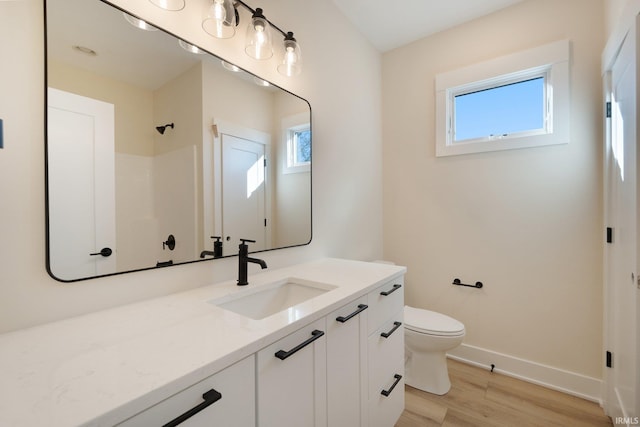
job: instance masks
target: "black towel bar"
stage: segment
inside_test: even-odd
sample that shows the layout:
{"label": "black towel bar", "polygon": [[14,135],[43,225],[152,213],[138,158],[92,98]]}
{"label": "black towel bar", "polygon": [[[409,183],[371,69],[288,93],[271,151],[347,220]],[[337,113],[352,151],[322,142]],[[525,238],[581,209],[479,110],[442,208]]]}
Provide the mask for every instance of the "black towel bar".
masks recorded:
{"label": "black towel bar", "polygon": [[460,279],[456,278],[455,278],[452,283],[453,285],[469,287],[475,288],[479,288],[478,289],[483,287],[483,283],[479,281],[476,282],[475,285],[471,285],[462,283]]}

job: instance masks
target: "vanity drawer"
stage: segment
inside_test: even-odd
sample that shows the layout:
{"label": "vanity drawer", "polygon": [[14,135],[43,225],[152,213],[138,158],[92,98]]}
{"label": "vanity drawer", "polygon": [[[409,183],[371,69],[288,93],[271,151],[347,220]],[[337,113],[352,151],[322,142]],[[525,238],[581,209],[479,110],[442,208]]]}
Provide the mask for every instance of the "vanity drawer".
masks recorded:
{"label": "vanity drawer", "polygon": [[369,385],[370,425],[385,427],[393,426],[401,414],[404,408],[404,342],[403,313],[402,309],[392,315],[392,319],[383,324],[380,328],[370,335],[368,340],[369,362]]}
{"label": "vanity drawer", "polygon": [[[153,406],[119,424],[118,427],[142,427],[172,425],[180,425],[180,427],[202,427],[215,425],[226,426],[251,427],[255,425],[255,367],[254,356],[250,356]],[[179,423],[177,418],[182,416],[187,417],[189,411],[195,412],[197,408],[201,410]],[[206,406],[210,401],[214,402]]]}
{"label": "vanity drawer", "polygon": [[372,291],[368,295],[369,312],[368,315],[369,322],[368,333],[370,334],[380,328],[383,323],[391,319],[393,315],[403,308],[404,304],[404,278],[400,277],[396,279],[388,282]]}

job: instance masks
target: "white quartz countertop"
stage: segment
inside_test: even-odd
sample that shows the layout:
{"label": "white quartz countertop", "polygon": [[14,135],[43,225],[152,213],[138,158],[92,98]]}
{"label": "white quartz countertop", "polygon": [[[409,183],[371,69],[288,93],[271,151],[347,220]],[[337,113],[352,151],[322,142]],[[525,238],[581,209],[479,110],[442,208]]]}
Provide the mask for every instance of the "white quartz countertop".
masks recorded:
{"label": "white quartz countertop", "polygon": [[[238,287],[233,280],[65,320],[0,335],[0,427],[36,427],[111,426],[205,378],[309,323],[324,316],[344,304],[405,273],[405,268],[400,266],[333,259],[325,259],[250,275],[248,287]],[[287,278],[293,278],[323,283],[337,288],[295,306],[295,310],[278,313],[261,320],[253,320],[218,307],[208,301]]]}

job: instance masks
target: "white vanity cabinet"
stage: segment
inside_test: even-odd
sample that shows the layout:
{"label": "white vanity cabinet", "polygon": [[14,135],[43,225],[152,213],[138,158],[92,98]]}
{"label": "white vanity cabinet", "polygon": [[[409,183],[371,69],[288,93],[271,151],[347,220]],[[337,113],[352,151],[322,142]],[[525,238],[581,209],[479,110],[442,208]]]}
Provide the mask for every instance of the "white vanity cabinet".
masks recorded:
{"label": "white vanity cabinet", "polygon": [[404,301],[404,291],[402,277],[382,285],[368,294],[369,312],[368,340],[369,418],[369,425],[373,427],[392,427],[400,416],[404,408],[404,330],[402,325]]}
{"label": "white vanity cabinet", "polygon": [[153,426],[208,427],[212,426],[245,427],[255,426],[255,365],[254,356],[250,356],[176,394],[119,424],[118,427],[146,427]]}
{"label": "white vanity cabinet", "polygon": [[[133,304],[8,334],[0,334],[0,396],[0,426],[25,427],[111,426],[130,427],[168,426],[279,427],[393,427],[404,407],[404,376],[403,277],[407,268],[395,265],[326,258],[253,275],[250,286],[241,289],[231,280]],[[224,308],[220,301],[259,294],[262,302],[274,299],[281,310],[259,320]],[[325,290],[299,302],[300,294],[275,296],[270,291],[286,282]],[[244,300],[249,308],[258,303],[250,298]],[[56,344],[65,340],[64,349]]]}
{"label": "white vanity cabinet", "polygon": [[[403,282],[401,276],[342,306],[338,309],[259,350],[253,355],[200,382],[123,422],[121,427],[174,426],[194,427],[218,425],[234,427],[256,426],[261,427],[367,427],[371,426],[392,427],[404,409],[404,334],[402,326],[404,301]],[[180,423],[178,417],[205,405],[206,393],[223,395],[220,399]]]}
{"label": "white vanity cabinet", "polygon": [[367,297],[364,296],[345,305],[326,317],[327,327],[327,388],[328,410],[328,426],[333,427],[368,427],[367,406],[367,342],[368,312]]}
{"label": "white vanity cabinet", "polygon": [[325,317],[298,330],[257,352],[258,422],[259,427],[281,427],[285,426],[308,427],[327,427],[327,396],[326,329]]}

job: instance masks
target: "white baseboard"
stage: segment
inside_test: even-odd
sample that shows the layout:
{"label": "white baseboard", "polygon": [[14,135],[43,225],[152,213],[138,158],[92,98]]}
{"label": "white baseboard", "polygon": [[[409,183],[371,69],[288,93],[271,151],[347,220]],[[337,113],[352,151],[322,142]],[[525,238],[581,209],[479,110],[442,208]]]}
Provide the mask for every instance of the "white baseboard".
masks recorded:
{"label": "white baseboard", "polygon": [[446,355],[452,359],[491,370],[491,364],[495,365],[494,371],[509,376],[598,403],[602,406],[602,380],[545,365],[504,354],[469,345],[463,343]]}

